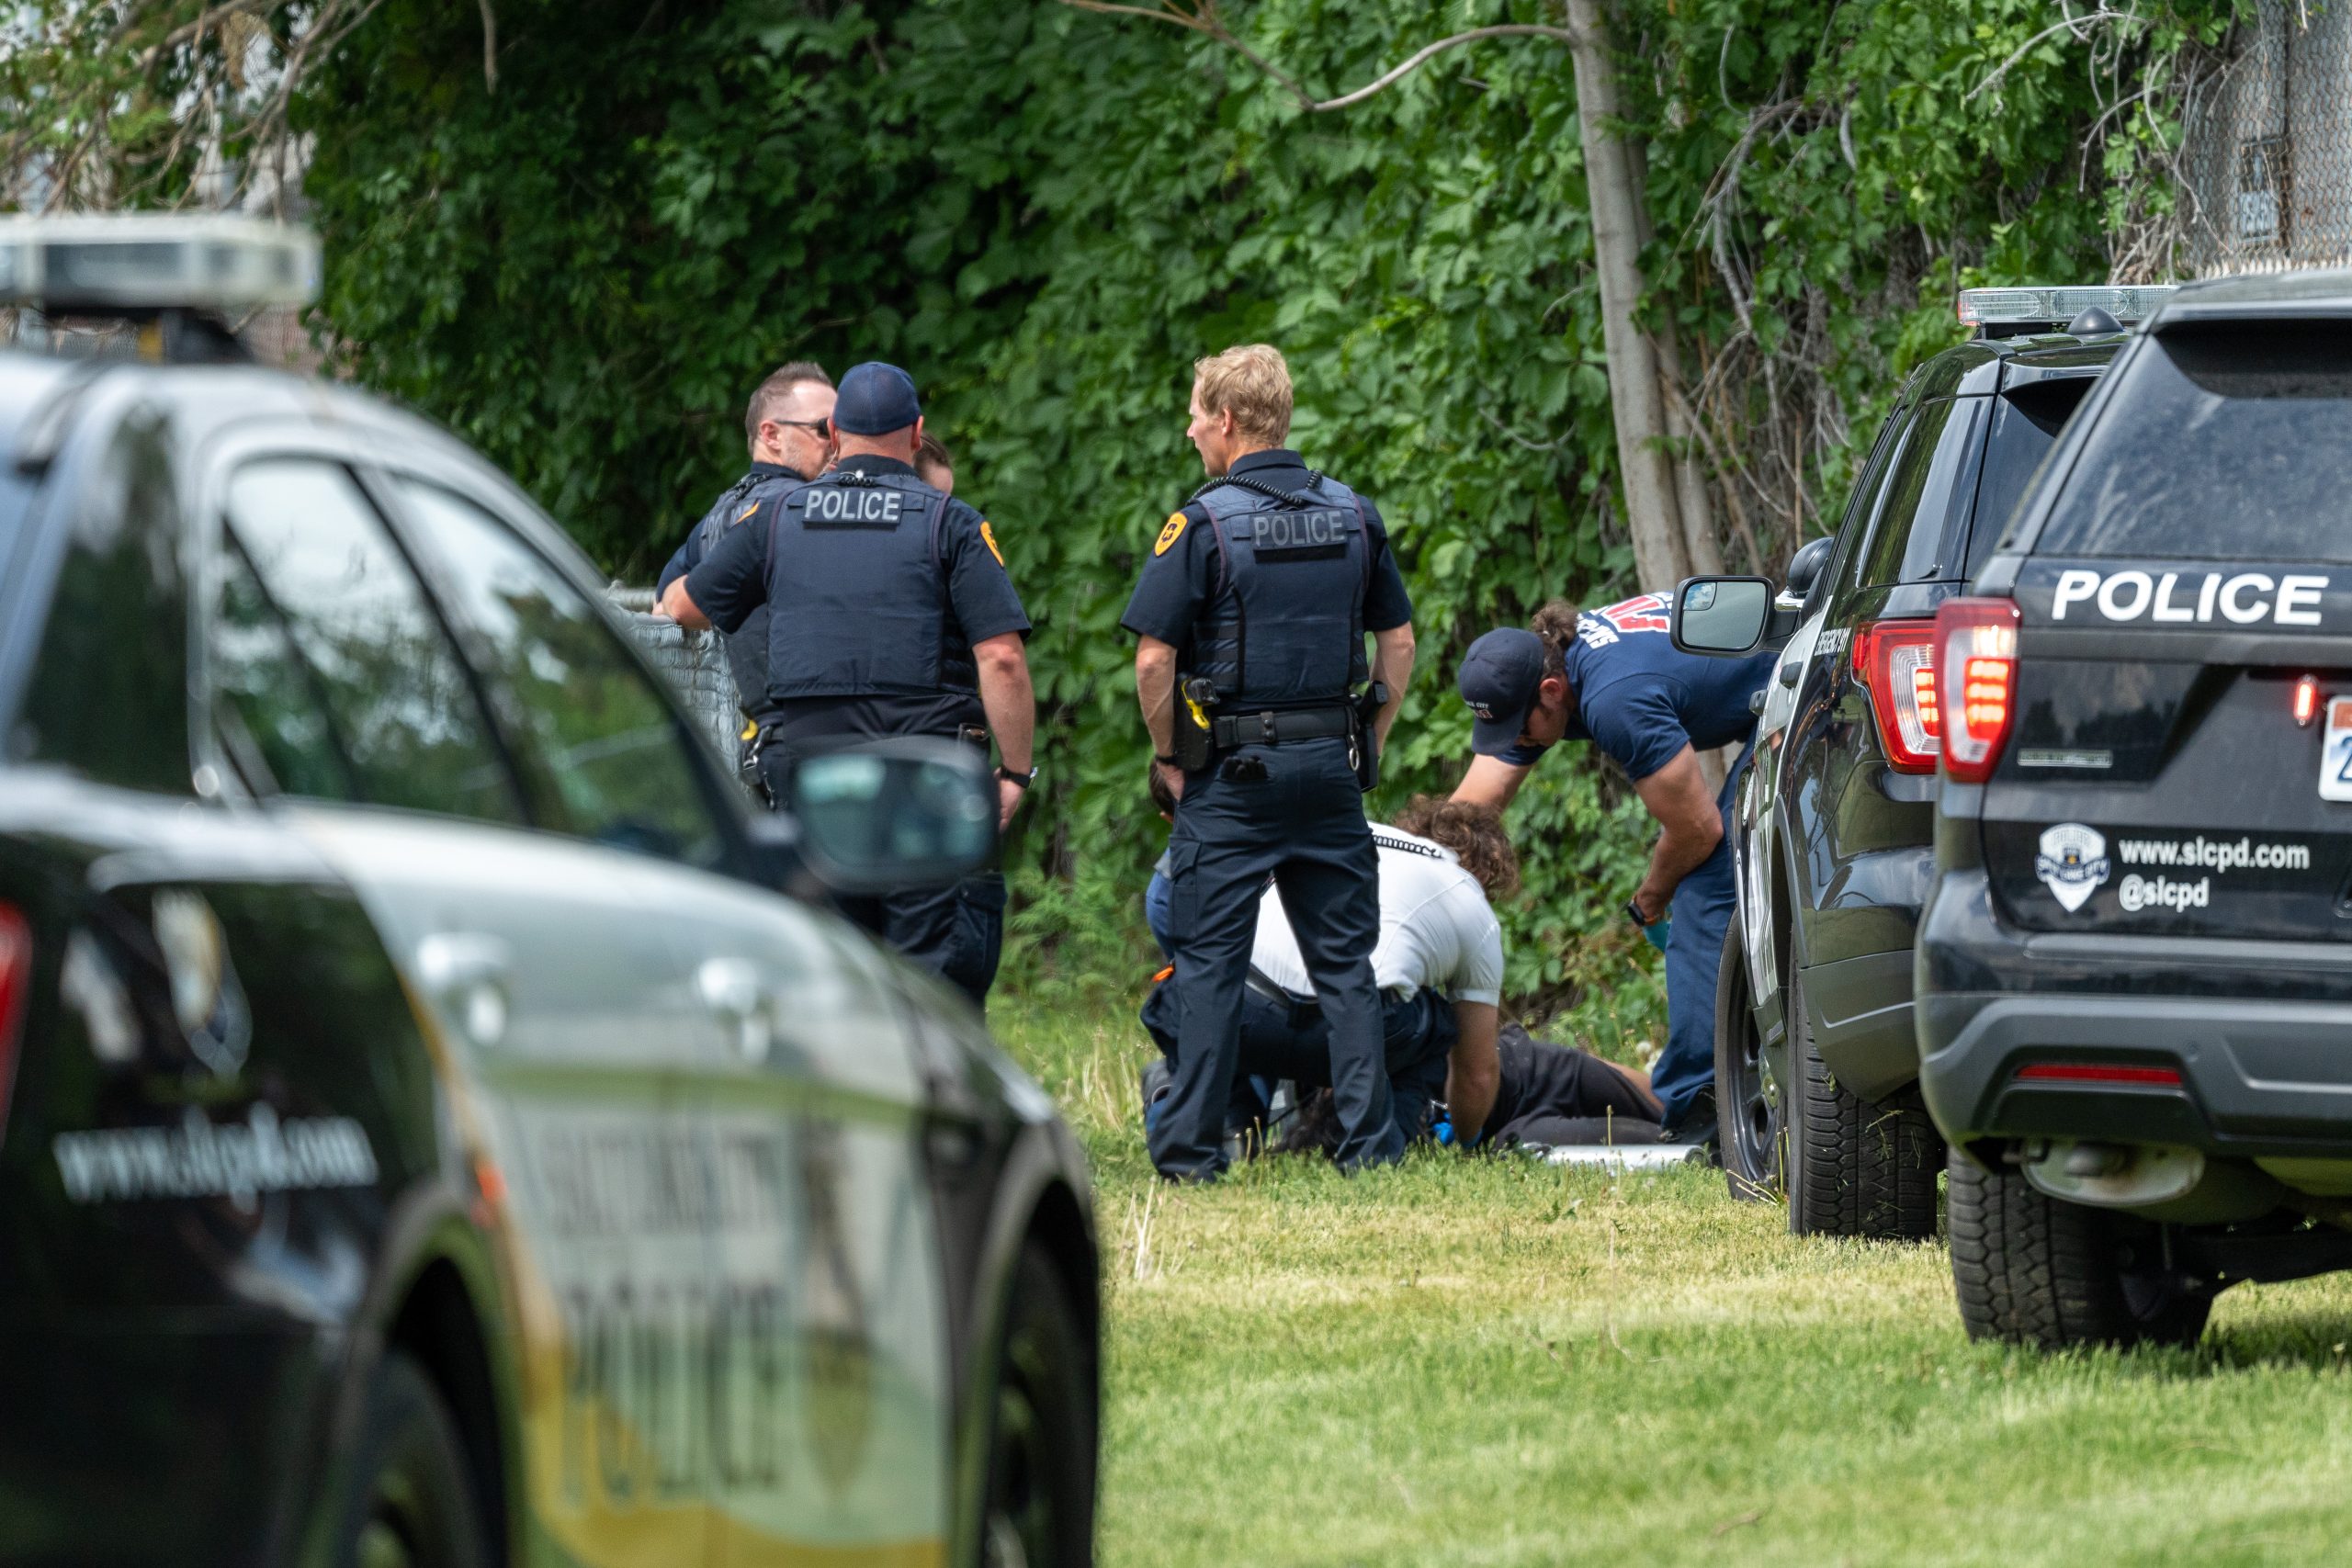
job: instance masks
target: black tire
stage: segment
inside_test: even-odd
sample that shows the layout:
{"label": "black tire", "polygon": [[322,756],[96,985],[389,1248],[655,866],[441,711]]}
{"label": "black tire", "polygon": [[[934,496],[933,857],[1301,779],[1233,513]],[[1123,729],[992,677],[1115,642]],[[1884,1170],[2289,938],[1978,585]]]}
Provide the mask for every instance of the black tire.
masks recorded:
{"label": "black tire", "polygon": [[1092,1361],[1077,1315],[1048,1253],[1033,1240],[1019,1259],[1001,1350],[996,1398],[990,1420],[988,1482],[980,1533],[982,1568],[1091,1568],[1097,1449],[1097,1396],[1089,1369]]}
{"label": "black tire", "polygon": [[1735,1201],[1778,1201],[1783,1191],[1783,1154],[1786,1145],[1782,1111],[1785,1054],[1766,1052],[1750,1004],[1747,960],[1739,919],[1735,915],[1725,936],[1715,994],[1714,1069],[1720,1156],[1729,1191]]}
{"label": "black tire", "polygon": [[1787,1033],[1792,1082],[1788,1101],[1788,1220],[1792,1234],[1913,1240],[1933,1239],[1937,1226],[1937,1172],[1943,1163],[1941,1138],[1913,1090],[1890,1102],[1869,1102],[1841,1087],[1815,1049],[1800,974],[1792,965],[1787,991]]}
{"label": "black tire", "polygon": [[2052,1350],[2085,1345],[2192,1345],[2200,1335],[2211,1313],[2213,1291],[2164,1267],[2162,1227],[2126,1214],[2068,1203],[2044,1195],[2013,1168],[1986,1168],[1955,1148],[1949,1162],[1948,1203],[1952,1272],[1962,1321],[1971,1338],[2003,1340]]}
{"label": "black tire", "polygon": [[492,1560],[485,1546],[461,1437],[445,1401],[420,1365],[404,1352],[388,1349],[373,1374],[337,1531],[334,1562],[339,1568],[484,1568]]}

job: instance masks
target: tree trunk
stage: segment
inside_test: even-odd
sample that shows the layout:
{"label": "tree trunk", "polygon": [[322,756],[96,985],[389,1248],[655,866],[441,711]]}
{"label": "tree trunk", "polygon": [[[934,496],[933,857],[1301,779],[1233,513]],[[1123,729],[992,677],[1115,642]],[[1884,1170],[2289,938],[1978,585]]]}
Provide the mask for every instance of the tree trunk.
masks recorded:
{"label": "tree trunk", "polygon": [[1600,0],[1564,0],[1570,25],[1580,128],[1592,224],[1615,433],[1638,578],[1644,589],[1669,592],[1679,579],[1692,573],[1692,556],[1677,475],[1657,346],[1642,329],[1635,316],[1645,288],[1639,252],[1648,225],[1639,150],[1621,137],[1613,123],[1619,117],[1613,63],[1608,53],[1606,21]]}

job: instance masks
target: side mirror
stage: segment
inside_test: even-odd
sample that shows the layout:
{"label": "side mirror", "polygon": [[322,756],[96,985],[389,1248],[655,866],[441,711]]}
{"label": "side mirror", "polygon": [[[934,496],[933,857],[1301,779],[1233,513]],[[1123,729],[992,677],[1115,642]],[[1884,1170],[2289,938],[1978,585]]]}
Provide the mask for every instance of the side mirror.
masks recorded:
{"label": "side mirror", "polygon": [[1785,605],[1801,606],[1805,603],[1834,549],[1835,536],[1826,536],[1807,542],[1792,556],[1787,569],[1781,598]]}
{"label": "side mirror", "polygon": [[1790,613],[1775,611],[1774,590],[1769,580],[1758,577],[1688,578],[1677,588],[1671,619],[1671,638],[1679,651],[1728,657],[1747,655],[1763,645],[1777,621]]}
{"label": "side mirror", "polygon": [[996,852],[998,794],[988,764],[975,750],[951,741],[910,736],[801,760],[790,774],[790,816],[797,826],[799,854],[810,872],[837,893],[873,894],[948,885],[988,864]]}

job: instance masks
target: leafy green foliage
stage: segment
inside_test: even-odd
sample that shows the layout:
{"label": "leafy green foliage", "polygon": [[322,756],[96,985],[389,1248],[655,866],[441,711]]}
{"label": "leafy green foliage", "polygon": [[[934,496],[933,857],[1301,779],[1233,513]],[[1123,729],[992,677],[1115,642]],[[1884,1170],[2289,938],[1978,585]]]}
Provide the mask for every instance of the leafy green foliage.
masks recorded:
{"label": "leafy green foliage", "polygon": [[[308,186],[328,243],[327,323],[359,377],[452,423],[515,473],[617,573],[644,578],[742,463],[735,414],[763,371],[786,357],[890,358],[911,368],[1032,608],[1046,775],[1016,837],[1024,972],[1050,984],[1054,940],[1071,942],[1064,974],[1118,972],[1107,953],[1140,954],[1134,899],[1162,836],[1141,790],[1145,750],[1119,616],[1144,548],[1201,475],[1182,434],[1193,358],[1251,338],[1282,345],[1299,385],[1295,445],[1381,502],[1414,592],[1423,657],[1375,807],[1452,784],[1468,750],[1453,669],[1470,637],[1555,595],[1604,604],[1638,589],[1619,509],[1572,73],[1561,46],[1521,39],[1455,51],[1345,114],[1306,115],[1230,48],[1182,30],[1028,0],[832,6],[762,0],[501,0],[497,87],[487,87],[471,10],[392,0],[306,85],[298,111],[320,139]],[[1908,365],[1950,340],[1955,280],[2103,274],[2108,237],[2137,210],[2111,189],[2170,133],[2155,95],[2085,140],[2108,104],[2071,34],[2045,38],[1992,77],[2049,16],[2028,0],[1635,0],[1622,17],[1627,112],[1649,144],[1652,310],[1675,321],[1723,442],[1716,470],[1753,498],[1743,524],[1775,563],[1824,508]],[[1529,886],[1509,915],[1515,994],[1558,1002],[1641,957],[1616,925],[1651,836],[1632,793],[1591,757],[1566,755],[1542,768],[1513,814]],[[1261,0],[1238,20],[1250,45],[1321,94],[1353,88],[1447,27],[1554,18],[1532,0],[1425,6]],[[2185,0],[2118,44],[2136,70],[2216,32],[2228,6]],[[1782,481],[1747,433],[1777,434],[1785,401],[1808,422]]]}

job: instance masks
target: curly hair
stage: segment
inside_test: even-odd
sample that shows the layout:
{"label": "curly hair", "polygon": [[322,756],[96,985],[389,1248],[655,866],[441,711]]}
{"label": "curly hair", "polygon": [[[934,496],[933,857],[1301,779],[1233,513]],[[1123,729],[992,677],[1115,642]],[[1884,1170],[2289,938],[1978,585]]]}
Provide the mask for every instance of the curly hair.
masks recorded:
{"label": "curly hair", "polygon": [[1536,611],[1531,621],[1530,629],[1544,642],[1546,649],[1544,677],[1564,677],[1566,673],[1566,651],[1576,635],[1580,611],[1567,602],[1556,600],[1546,604]]}
{"label": "curly hair", "polygon": [[1463,868],[1477,880],[1490,899],[1507,896],[1520,887],[1519,863],[1498,809],[1422,794],[1414,797],[1392,821],[1397,829],[1430,840],[1455,852]]}

